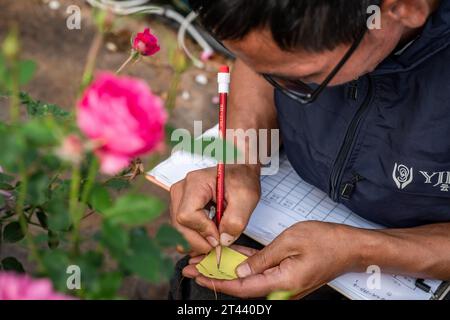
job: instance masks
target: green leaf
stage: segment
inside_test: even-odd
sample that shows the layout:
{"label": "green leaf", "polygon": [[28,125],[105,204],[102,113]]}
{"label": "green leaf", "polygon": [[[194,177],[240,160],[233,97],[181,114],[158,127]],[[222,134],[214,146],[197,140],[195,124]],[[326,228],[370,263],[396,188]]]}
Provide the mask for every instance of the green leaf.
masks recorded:
{"label": "green leaf", "polygon": [[165,208],[165,206],[163,202],[156,198],[140,195],[127,194],[118,198],[114,205],[103,213],[106,218],[113,223],[131,225],[140,225],[149,222],[159,216]]}
{"label": "green leaf", "polygon": [[2,208],[5,204],[5,200],[3,195],[0,195],[0,208]]}
{"label": "green leaf", "polygon": [[48,184],[49,186],[50,181],[47,175],[42,172],[38,172],[30,177],[28,186],[27,193],[26,203],[32,205],[38,206],[46,202],[47,200]]}
{"label": "green leaf", "polygon": [[157,241],[158,245],[164,248],[169,247],[176,247],[177,245],[181,245],[186,252],[189,248],[188,242],[185,239],[178,231],[169,225],[167,224],[163,224],[159,229],[156,235],[155,240]]}
{"label": "green leaf", "polygon": [[89,292],[96,289],[97,283],[102,272],[103,259],[103,255],[101,253],[94,251],[87,251],[87,252],[80,254],[73,258],[73,261],[70,263],[79,267],[81,271],[81,281],[83,291]]}
{"label": "green leaf", "polygon": [[23,135],[18,132],[14,127],[10,126],[2,126],[0,122],[0,151],[0,164],[6,171],[11,172],[18,172],[18,159],[23,159],[24,155],[28,148],[27,143]]}
{"label": "green leaf", "polygon": [[20,95],[21,103],[26,106],[28,115],[36,117],[40,117],[44,116],[51,115],[58,118],[68,118],[72,114],[64,110],[60,107],[54,104],[48,104],[37,100],[33,100],[28,94],[22,92]]}
{"label": "green leaf", "polygon": [[41,155],[41,163],[43,168],[47,168],[50,171],[55,172],[60,170],[62,162],[60,158],[54,154],[49,153],[45,153],[47,154]]}
{"label": "green leaf", "polygon": [[24,60],[19,63],[19,84],[22,85],[26,85],[33,77],[37,68],[37,66],[35,62],[30,60]]}
{"label": "green leaf", "polygon": [[66,283],[68,275],[66,272],[68,266],[72,264],[69,258],[69,253],[59,249],[54,250],[44,250],[40,252],[42,259],[46,272],[45,276],[49,277],[52,281],[54,285],[56,290],[62,292],[68,289]]}
{"label": "green leaf", "polygon": [[33,119],[33,120],[26,122],[24,126],[22,127],[22,131],[27,140],[39,146],[42,145],[49,145],[56,144],[57,140],[55,136],[53,131],[52,124],[48,119],[48,121],[44,121],[40,119]]}
{"label": "green leaf", "polygon": [[117,256],[121,255],[126,252],[130,241],[128,233],[124,228],[118,225],[113,224],[108,221],[104,221],[102,225],[101,236],[101,241],[104,246],[108,248],[113,256]]}
{"label": "green leaf", "polygon": [[180,142],[178,141],[173,141],[171,138],[173,133],[176,129],[176,128],[168,124],[165,127],[165,132],[166,144],[171,147],[173,148],[174,147]]}
{"label": "green leaf", "polygon": [[48,232],[48,239],[47,244],[50,249],[56,249],[59,245],[60,242],[58,233],[50,230]]}
{"label": "green leaf", "polygon": [[55,231],[66,231],[70,227],[71,223],[71,218],[68,211],[68,205],[66,200],[57,198],[54,198],[47,203],[46,207],[48,215],[48,228]]}
{"label": "green leaf", "polygon": [[155,243],[150,239],[145,231],[140,229],[136,229],[130,233],[130,242],[129,253],[120,257],[120,263],[129,271],[136,274],[144,279],[148,280],[155,283],[159,282],[164,279],[160,276],[164,274],[163,261],[161,253]]}
{"label": "green leaf", "polygon": [[48,220],[48,228],[54,231],[65,231],[70,227],[71,223],[71,218],[69,214],[68,206],[69,190],[69,183],[71,183],[67,180],[59,184],[56,189],[52,191],[51,199],[45,204],[45,210],[47,214]]}
{"label": "green leaf", "polygon": [[112,272],[108,273],[104,273],[100,276],[96,285],[92,290],[93,295],[91,299],[113,299],[117,297],[117,293],[121,287],[122,281],[122,275],[118,272]]}
{"label": "green leaf", "polygon": [[48,243],[48,234],[44,233],[39,233],[39,234],[33,237],[33,240],[34,244],[40,247],[40,246]]}
{"label": "green leaf", "polygon": [[94,185],[89,198],[89,202],[92,207],[97,211],[99,212],[103,212],[105,211],[112,206],[112,201],[109,193],[107,189],[99,184],[95,184],[97,185]]}
{"label": "green leaf", "polygon": [[5,226],[3,234],[3,238],[6,242],[13,243],[17,242],[23,239],[25,235],[23,233],[19,222],[15,221],[14,221]]}
{"label": "green leaf", "polygon": [[0,190],[4,190],[8,191],[16,189],[15,188],[15,187],[7,183],[0,182]]}
{"label": "green leaf", "polygon": [[48,218],[46,214],[46,213],[41,210],[37,210],[36,213],[37,218],[42,228],[47,229],[48,227]]}
{"label": "green leaf", "polygon": [[5,183],[9,183],[13,181],[14,179],[14,177],[6,174],[4,173],[0,173],[0,182]]}
{"label": "green leaf", "polygon": [[119,178],[114,178],[109,180],[108,180],[104,185],[109,188],[119,191],[130,187],[131,183],[127,180]]}
{"label": "green leaf", "polygon": [[5,271],[14,271],[20,273],[24,273],[25,271],[23,265],[14,257],[7,257],[2,260],[1,260],[0,264]]}

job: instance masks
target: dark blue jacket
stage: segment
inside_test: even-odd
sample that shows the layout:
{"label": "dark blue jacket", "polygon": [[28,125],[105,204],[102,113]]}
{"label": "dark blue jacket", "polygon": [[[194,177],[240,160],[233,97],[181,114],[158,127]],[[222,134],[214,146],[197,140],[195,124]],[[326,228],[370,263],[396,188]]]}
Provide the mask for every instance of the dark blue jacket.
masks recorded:
{"label": "dark blue jacket", "polygon": [[302,106],[279,92],[275,93],[280,127],[286,152],[293,166],[301,177],[329,194],[332,199],[343,204],[359,215],[372,221],[392,227],[407,227],[439,222],[450,222],[450,0],[443,0],[438,11],[428,21],[420,37],[399,56],[392,55],[379,65],[375,71],[352,83],[326,89],[314,104]]}

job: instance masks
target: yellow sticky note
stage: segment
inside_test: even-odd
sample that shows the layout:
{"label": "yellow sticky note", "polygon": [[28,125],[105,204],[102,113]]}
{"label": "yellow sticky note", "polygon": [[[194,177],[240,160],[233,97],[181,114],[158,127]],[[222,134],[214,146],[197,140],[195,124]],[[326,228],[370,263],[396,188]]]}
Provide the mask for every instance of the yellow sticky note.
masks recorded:
{"label": "yellow sticky note", "polygon": [[222,254],[221,258],[220,269],[217,268],[216,250],[212,250],[196,267],[199,272],[203,275],[210,278],[225,280],[232,280],[238,278],[235,272],[236,267],[248,258],[248,257],[230,248],[226,247],[222,247]]}

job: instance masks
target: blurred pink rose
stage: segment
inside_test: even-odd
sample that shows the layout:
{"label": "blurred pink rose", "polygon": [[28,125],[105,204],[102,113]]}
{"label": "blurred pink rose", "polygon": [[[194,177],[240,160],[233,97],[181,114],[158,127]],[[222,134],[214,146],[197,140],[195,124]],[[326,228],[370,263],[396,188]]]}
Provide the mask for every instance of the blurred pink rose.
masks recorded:
{"label": "blurred pink rose", "polygon": [[70,300],[75,298],[54,292],[51,282],[47,279],[33,279],[27,275],[18,274],[9,272],[0,272],[0,300]]}
{"label": "blurred pink rose", "polygon": [[213,53],[215,52],[206,50],[201,53],[201,61],[205,62],[211,59],[211,57],[215,54]]}
{"label": "blurred pink rose", "polygon": [[158,43],[158,38],[154,35],[151,33],[149,28],[145,28],[144,32],[138,33],[133,42],[133,49],[141,54],[141,55],[146,56],[151,56],[155,54],[159,51],[160,51],[160,47]]}
{"label": "blurred pink rose", "polygon": [[71,134],[64,138],[60,147],[56,150],[56,154],[62,159],[70,162],[79,164],[82,160],[84,147],[82,141],[77,135]]}
{"label": "blurred pink rose", "polygon": [[96,142],[100,142],[100,146],[95,152],[99,156],[102,172],[108,174],[115,174],[129,165],[132,159],[154,150],[164,138],[164,129],[167,116],[160,98],[152,94],[150,89],[144,81],[127,77],[118,77],[110,73],[101,73],[86,90],[78,104],[77,122],[80,129],[88,138]]}

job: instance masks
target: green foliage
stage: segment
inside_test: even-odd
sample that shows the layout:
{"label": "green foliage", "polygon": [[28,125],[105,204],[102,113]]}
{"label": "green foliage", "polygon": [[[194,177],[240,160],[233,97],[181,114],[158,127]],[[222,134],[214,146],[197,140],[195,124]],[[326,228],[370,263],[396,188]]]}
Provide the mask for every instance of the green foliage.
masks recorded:
{"label": "green foliage", "polygon": [[48,190],[47,190],[49,183],[49,179],[47,175],[43,172],[38,172],[29,177],[28,190],[27,195],[26,204],[35,205],[43,205],[48,199]]}
{"label": "green foliage", "polygon": [[128,194],[118,198],[112,207],[106,210],[102,213],[111,223],[131,225],[141,225],[150,222],[161,214],[165,207],[164,203],[158,199],[148,196]]}
{"label": "green foliage", "polygon": [[[54,104],[50,104],[36,100],[20,89],[31,81],[37,69],[36,64],[32,61],[20,59],[20,45],[17,32],[11,32],[2,47],[3,51],[0,55],[0,94],[6,96],[11,103],[10,121],[0,121],[0,166],[4,172],[0,172],[0,190],[9,192],[8,203],[0,195],[0,270],[25,272],[21,262],[12,256],[2,256],[1,245],[7,243],[28,247],[28,258],[32,270],[27,270],[36,276],[50,278],[56,290],[87,299],[116,299],[125,276],[136,276],[152,282],[166,281],[173,270],[172,262],[165,252],[176,246],[188,247],[186,240],[176,231],[168,225],[163,225],[152,238],[143,226],[154,221],[166,208],[163,202],[156,198],[127,192],[131,185],[130,181],[122,174],[107,180],[101,176],[96,176],[97,169],[92,146],[86,147],[81,162],[59,159],[62,142],[69,134],[79,135],[73,114]],[[73,265],[80,267],[82,290],[67,291],[68,267]],[[93,236],[90,230],[84,230],[84,221],[92,214],[99,214],[101,228]],[[108,28],[108,16],[99,14],[97,23],[103,28]],[[28,116],[21,121],[19,109],[20,104],[25,108]],[[178,57],[179,63],[183,63],[182,57]]]}
{"label": "green foliage", "polygon": [[167,259],[163,256],[155,241],[150,238],[145,230],[141,228],[136,228],[131,230],[129,235],[130,239],[130,244],[127,251],[119,254],[116,258],[124,269],[154,283],[157,283],[169,277],[166,269],[168,265]]}
{"label": "green foliage", "polygon": [[127,230],[120,226],[112,223],[107,220],[102,224],[101,243],[107,248],[108,248],[113,256],[120,256],[124,252],[126,252],[130,242],[129,236]]}
{"label": "green foliage", "polygon": [[0,261],[0,269],[2,269],[6,271],[12,271],[20,273],[24,273],[26,271],[25,270],[22,264],[14,257],[6,257]]}
{"label": "green foliage", "polygon": [[113,179],[109,179],[104,185],[108,188],[119,191],[126,189],[130,187],[130,183],[128,180],[119,178],[111,178]]}
{"label": "green foliage", "polygon": [[185,251],[189,250],[189,246],[187,242],[184,238],[177,230],[166,224],[163,224],[158,231],[156,235],[156,240],[159,246],[164,247],[162,248],[171,247],[175,247],[179,245],[181,245]]}
{"label": "green foliage", "polygon": [[112,201],[109,192],[107,188],[99,184],[96,184],[91,192],[89,200],[90,205],[97,211],[100,212],[104,212],[109,208],[112,206]]}
{"label": "green foliage", "polygon": [[8,224],[4,227],[3,234],[3,240],[6,242],[12,243],[17,242],[23,239],[25,235],[24,234],[18,221],[15,221]]}
{"label": "green foliage", "polygon": [[[31,80],[36,72],[37,66],[34,61],[28,60],[18,61],[17,68],[18,85],[22,86],[28,84]],[[7,65],[5,59],[1,53],[0,55],[0,92],[8,93],[12,90],[13,80],[13,73],[10,66]]]}
{"label": "green foliage", "polygon": [[27,111],[30,116],[37,117],[41,117],[50,115],[56,118],[67,118],[71,116],[71,114],[60,107],[54,104],[49,104],[34,100],[26,93],[20,93],[21,103],[26,106]]}
{"label": "green foliage", "polygon": [[43,207],[47,214],[47,218],[48,228],[54,231],[67,231],[72,224],[72,220],[69,214],[69,206],[68,202],[69,196],[69,181],[65,181],[60,184],[51,192],[51,196],[50,198]]}
{"label": "green foliage", "polygon": [[67,275],[66,270],[68,266],[72,265],[70,258],[67,253],[67,252],[61,249],[56,249],[52,250],[43,250],[39,252],[43,265],[45,269],[45,273],[41,274],[41,276],[45,276],[51,279],[56,290],[61,291],[66,291],[67,289],[66,280],[67,282]]}

